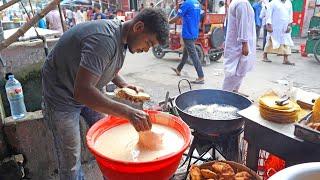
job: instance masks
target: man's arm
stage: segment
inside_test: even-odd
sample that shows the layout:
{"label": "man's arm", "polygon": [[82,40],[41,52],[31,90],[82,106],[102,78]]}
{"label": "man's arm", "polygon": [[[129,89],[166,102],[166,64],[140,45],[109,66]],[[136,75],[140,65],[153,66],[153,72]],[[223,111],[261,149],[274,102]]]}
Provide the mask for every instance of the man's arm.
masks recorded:
{"label": "man's arm", "polygon": [[177,22],[180,18],[181,17],[186,13],[189,7],[189,6],[185,1],[180,7],[177,12],[176,16],[173,18],[169,20],[169,24],[172,24]]}
{"label": "man's arm", "polygon": [[246,3],[239,3],[236,9],[236,17],[238,32],[237,37],[237,41],[241,42],[242,44],[242,53],[245,57],[246,56],[249,54],[248,41],[249,36],[248,32],[248,28],[247,24],[249,21],[247,9],[248,8]]}
{"label": "man's arm", "polygon": [[127,86],[128,84],[121,75],[117,74],[112,81],[117,87],[123,88]]}
{"label": "man's arm", "polygon": [[177,22],[180,18],[177,14],[176,16],[169,20],[169,24],[173,24]]}
{"label": "man's arm", "polygon": [[100,78],[85,68],[80,66],[76,77],[74,89],[74,96],[75,100],[97,111],[122,118],[127,119],[131,122],[137,131],[143,131],[151,129],[151,124],[148,118],[148,115],[143,111],[135,109],[127,105],[117,102],[106,96],[97,89],[96,85]]}
{"label": "man's arm", "polygon": [[125,79],[120,75],[118,73],[112,81],[116,86],[122,88],[126,88],[124,87],[129,88],[135,90],[137,92],[142,92],[144,91],[143,88],[142,88],[138,86],[133,85],[126,82]]}

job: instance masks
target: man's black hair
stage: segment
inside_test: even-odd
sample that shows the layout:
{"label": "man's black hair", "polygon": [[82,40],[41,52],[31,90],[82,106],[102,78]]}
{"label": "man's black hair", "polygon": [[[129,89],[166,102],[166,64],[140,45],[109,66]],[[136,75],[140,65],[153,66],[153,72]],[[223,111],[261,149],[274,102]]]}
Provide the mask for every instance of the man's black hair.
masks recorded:
{"label": "man's black hair", "polygon": [[156,37],[160,45],[162,45],[166,44],[168,39],[169,33],[169,28],[168,19],[166,13],[160,9],[148,8],[144,8],[142,11],[135,16],[134,21],[136,22],[140,21],[144,23],[144,27],[145,27],[147,32],[156,34]]}
{"label": "man's black hair", "polygon": [[100,4],[96,4],[95,3],[94,8],[96,8],[100,10],[101,8]]}

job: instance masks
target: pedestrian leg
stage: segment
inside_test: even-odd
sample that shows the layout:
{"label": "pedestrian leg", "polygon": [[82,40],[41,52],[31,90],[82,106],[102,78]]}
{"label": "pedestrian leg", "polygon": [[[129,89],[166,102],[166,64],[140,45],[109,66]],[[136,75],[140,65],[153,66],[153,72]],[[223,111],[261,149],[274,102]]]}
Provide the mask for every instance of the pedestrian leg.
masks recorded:
{"label": "pedestrian leg", "polygon": [[222,89],[227,91],[231,91],[231,92],[233,91],[238,92],[239,89],[241,85],[242,81],[244,77],[244,76],[229,75],[225,75],[224,82],[223,80],[223,85]]}
{"label": "pedestrian leg", "polygon": [[186,46],[184,46],[182,59],[177,68],[177,69],[180,73],[181,71],[182,70],[184,66],[187,61],[188,57],[188,52],[186,48]]}
{"label": "pedestrian leg", "polygon": [[267,30],[267,29],[265,24],[263,31],[263,47],[262,47],[264,51],[264,49],[266,44]]}
{"label": "pedestrian leg", "polygon": [[203,83],[204,77],[204,75],[201,64],[199,60],[199,57],[195,47],[195,41],[193,40],[186,40],[185,38],[184,42],[185,44],[185,48],[186,48],[191,59],[196,70],[198,76],[198,80],[201,80]]}

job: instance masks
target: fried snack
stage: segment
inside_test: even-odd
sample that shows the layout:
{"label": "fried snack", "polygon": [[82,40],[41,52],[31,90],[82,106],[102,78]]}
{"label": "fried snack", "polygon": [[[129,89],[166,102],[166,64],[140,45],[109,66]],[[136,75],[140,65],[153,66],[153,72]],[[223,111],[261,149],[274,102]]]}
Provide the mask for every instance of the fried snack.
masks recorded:
{"label": "fried snack", "polygon": [[241,171],[243,172],[238,172],[235,176],[235,180],[248,180],[252,179],[252,175],[249,173],[245,171]]}
{"label": "fried snack", "polygon": [[123,88],[119,89],[116,89],[115,92],[116,97],[134,102],[145,102],[150,100],[150,95],[147,94],[142,92],[138,92],[138,94],[135,90],[128,88]]}
{"label": "fried snack", "polygon": [[204,178],[209,179],[217,179],[218,177],[218,175],[214,172],[208,169],[201,169],[201,173]]}
{"label": "fried snack", "polygon": [[312,122],[320,122],[320,98],[318,98],[315,102],[315,103],[312,110],[313,110],[312,118]]}
{"label": "fried snack", "polygon": [[212,167],[214,172],[220,174],[230,174],[234,175],[234,171],[230,165],[226,163],[221,162],[217,162],[213,164]]}
{"label": "fried snack", "polygon": [[212,165],[213,171],[219,175],[219,180],[233,180],[235,174],[234,171],[230,165],[226,163],[221,162],[217,162]]}
{"label": "fried snack", "polygon": [[307,126],[313,129],[320,131],[320,123],[308,123]]}
{"label": "fried snack", "polygon": [[198,166],[192,165],[190,169],[190,172],[191,180],[201,180],[202,178],[202,176],[200,168]]}

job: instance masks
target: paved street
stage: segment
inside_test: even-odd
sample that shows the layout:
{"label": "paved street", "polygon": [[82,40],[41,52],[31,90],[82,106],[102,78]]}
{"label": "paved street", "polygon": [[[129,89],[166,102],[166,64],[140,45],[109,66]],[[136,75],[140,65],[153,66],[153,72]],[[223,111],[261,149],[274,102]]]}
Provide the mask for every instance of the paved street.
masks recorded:
{"label": "paved street", "polygon": [[[274,55],[269,55],[269,59],[274,62],[270,63],[262,62],[262,51],[257,51],[257,59],[254,70],[252,72],[248,73],[240,89],[240,92],[249,95],[251,99],[255,99],[266,91],[277,87],[277,80],[281,80],[284,79],[293,81],[295,87],[301,88],[305,90],[320,93],[320,82],[319,78],[320,74],[320,64],[312,57],[301,57],[300,53],[294,53],[289,57],[291,61],[296,62],[295,66],[282,65],[282,57]],[[125,63],[121,72],[126,78],[130,82],[144,87],[146,92],[152,94],[153,101],[157,102],[164,99],[166,91],[170,91],[171,97],[178,94],[177,84],[180,79],[185,78],[193,80],[197,77],[196,72],[193,66],[187,64],[183,69],[181,77],[176,76],[170,67],[176,67],[181,57],[179,58],[178,54],[169,53],[162,59],[156,59],[151,52],[133,55],[128,53]],[[204,67],[206,82],[204,85],[192,85],[192,89],[211,88],[220,89],[222,86],[222,82],[224,77],[223,68],[223,57],[220,61],[211,63],[209,66]],[[184,86],[183,91],[188,90],[187,86]]]}

